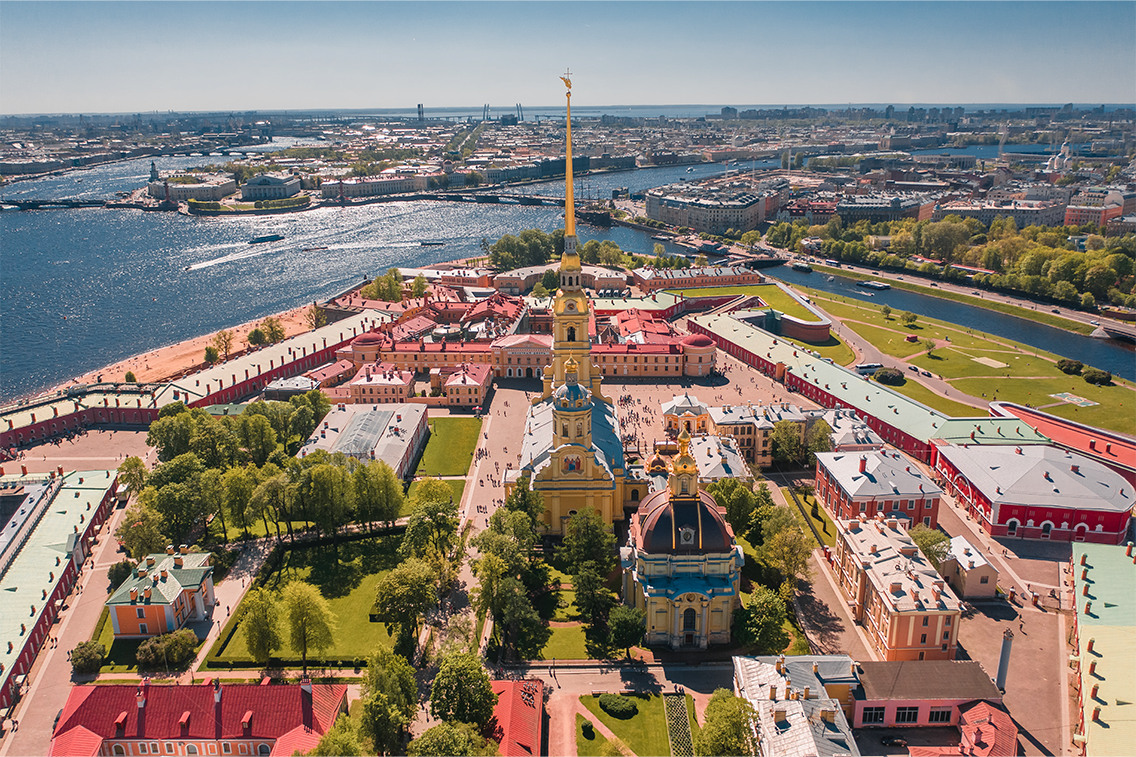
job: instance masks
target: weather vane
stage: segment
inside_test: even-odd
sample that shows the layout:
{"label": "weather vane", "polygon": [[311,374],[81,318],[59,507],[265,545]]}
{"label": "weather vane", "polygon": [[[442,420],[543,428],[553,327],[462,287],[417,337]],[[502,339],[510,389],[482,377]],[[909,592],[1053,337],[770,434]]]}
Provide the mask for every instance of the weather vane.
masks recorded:
{"label": "weather vane", "polygon": [[569,91],[571,90],[572,84],[570,80],[570,70],[566,70],[565,75],[560,77],[565,84]]}

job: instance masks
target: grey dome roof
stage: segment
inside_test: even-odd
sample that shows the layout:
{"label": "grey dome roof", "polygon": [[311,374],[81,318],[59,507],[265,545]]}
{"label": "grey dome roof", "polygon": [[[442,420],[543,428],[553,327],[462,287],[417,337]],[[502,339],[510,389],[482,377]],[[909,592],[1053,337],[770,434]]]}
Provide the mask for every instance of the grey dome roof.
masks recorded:
{"label": "grey dome roof", "polygon": [[582,386],[576,383],[566,383],[557,388],[553,393],[554,402],[557,407],[568,408],[582,407],[590,403],[591,397],[591,392]]}
{"label": "grey dome roof", "polygon": [[731,532],[718,510],[714,497],[701,489],[696,497],[672,499],[669,488],[649,494],[639,508],[646,511],[641,527],[643,551],[650,554],[693,554],[724,553],[732,550],[734,541]]}

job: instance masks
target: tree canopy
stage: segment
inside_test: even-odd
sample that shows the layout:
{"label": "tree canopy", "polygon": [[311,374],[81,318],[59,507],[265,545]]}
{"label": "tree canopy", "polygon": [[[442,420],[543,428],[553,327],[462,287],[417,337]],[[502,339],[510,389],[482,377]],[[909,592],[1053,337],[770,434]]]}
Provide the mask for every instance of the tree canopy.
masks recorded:
{"label": "tree canopy", "polygon": [[298,581],[287,584],[283,591],[283,603],[288,623],[290,644],[293,650],[301,654],[303,671],[307,672],[307,659],[309,651],[320,651],[332,646],[337,620],[328,603],[314,586]]}
{"label": "tree canopy", "polygon": [[432,716],[439,719],[470,723],[482,727],[489,721],[498,697],[493,691],[490,680],[479,656],[474,653],[453,653],[443,658],[432,686],[430,701]]}
{"label": "tree canopy", "polygon": [[758,753],[754,738],[756,730],[756,714],[753,707],[746,699],[735,696],[732,692],[726,689],[718,689],[713,694],[706,708],[704,716],[704,724],[695,738],[695,753],[700,756],[751,755]]}

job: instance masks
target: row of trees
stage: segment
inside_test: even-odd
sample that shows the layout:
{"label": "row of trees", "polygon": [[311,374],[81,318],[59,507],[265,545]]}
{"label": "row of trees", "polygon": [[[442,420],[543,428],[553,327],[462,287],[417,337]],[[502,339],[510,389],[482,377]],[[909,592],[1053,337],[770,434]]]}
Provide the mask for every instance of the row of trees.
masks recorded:
{"label": "row of trees", "polygon": [[[278,343],[286,337],[286,331],[277,316],[267,316],[246,335],[247,346],[254,347]],[[205,363],[214,364],[222,359],[227,360],[236,345],[236,334],[232,331],[223,329],[215,334],[210,343],[205,349],[204,357]],[[314,329],[326,324],[326,316],[321,309],[314,305],[305,312],[305,319],[310,328]]]}
{"label": "row of trees", "polygon": [[[403,276],[398,268],[392,267],[382,276],[377,277],[362,288],[360,293],[364,298],[391,302],[401,302],[404,292]],[[409,289],[410,297],[419,298],[425,295],[429,285],[424,275],[419,274],[413,281]]]}

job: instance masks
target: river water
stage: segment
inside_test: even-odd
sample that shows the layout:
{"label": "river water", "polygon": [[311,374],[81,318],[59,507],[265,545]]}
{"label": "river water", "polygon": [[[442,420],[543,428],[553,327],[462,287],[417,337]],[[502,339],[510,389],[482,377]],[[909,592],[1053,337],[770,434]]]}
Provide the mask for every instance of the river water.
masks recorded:
{"label": "river water", "polygon": [[998,336],[1043,349],[1052,353],[1077,360],[1127,379],[1136,379],[1136,359],[1131,348],[1110,340],[1096,339],[1013,316],[969,306],[965,304],[895,288],[881,291],[873,291],[857,286],[855,280],[837,276],[830,282],[825,274],[796,271],[786,265],[765,272],[787,283],[805,286],[880,306],[887,304],[896,312],[907,311],[967,327],[979,332]]}
{"label": "river water", "polygon": [[[279,216],[235,218],[191,218],[176,213],[89,209],[0,212],[0,269],[5,284],[0,299],[0,401],[45,389],[126,357],[327,297],[390,267],[417,267],[479,254],[479,242],[532,227],[550,231],[562,225],[560,208],[424,201],[384,203],[354,208],[328,208]],[[150,159],[141,159],[12,185],[5,190],[5,198],[113,198],[116,192],[133,190],[148,181]],[[1045,333],[1007,333],[1002,335],[1064,354],[1129,378],[1133,374],[1131,354],[1116,346],[1046,328]],[[629,187],[632,191],[722,173],[728,167],[715,164],[599,174],[578,179],[576,197],[610,197],[612,188]],[[650,234],[620,227],[601,229],[580,225],[581,239],[610,239],[631,253],[650,254],[655,243]],[[158,169],[165,171],[227,160],[218,156],[157,158]],[[944,302],[926,297],[927,303],[891,306],[936,315],[970,326],[970,322],[946,315]],[[979,327],[992,332],[999,317],[1020,324],[1018,319],[982,313]],[[554,194],[563,192],[563,181],[531,186],[529,191]],[[250,238],[272,233],[285,235],[279,242],[249,246]],[[443,246],[421,246],[422,241],[443,242]],[[808,284],[827,283],[814,274]],[[893,290],[888,297],[915,296]],[[276,148],[293,144],[293,140],[279,140]],[[1064,335],[1072,341],[1067,345],[1055,341]]]}

